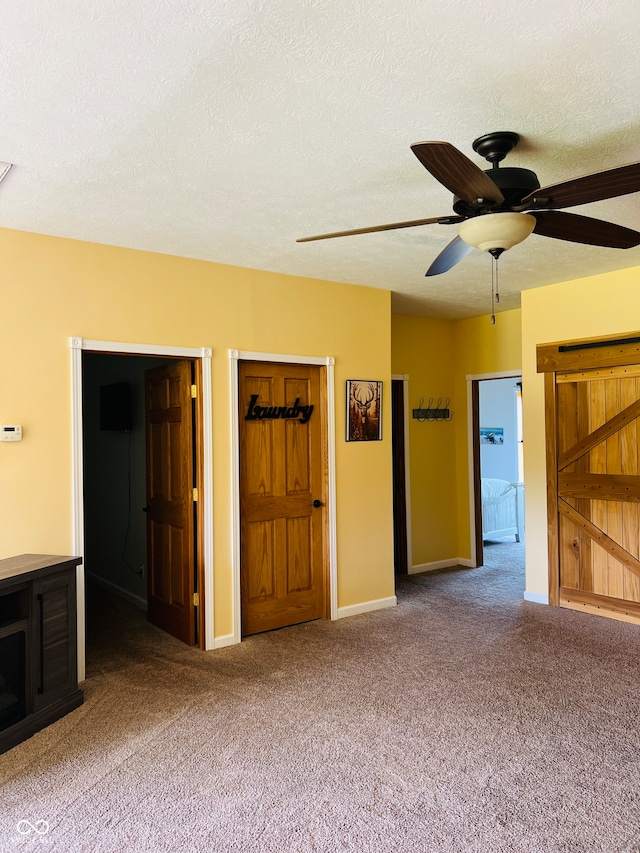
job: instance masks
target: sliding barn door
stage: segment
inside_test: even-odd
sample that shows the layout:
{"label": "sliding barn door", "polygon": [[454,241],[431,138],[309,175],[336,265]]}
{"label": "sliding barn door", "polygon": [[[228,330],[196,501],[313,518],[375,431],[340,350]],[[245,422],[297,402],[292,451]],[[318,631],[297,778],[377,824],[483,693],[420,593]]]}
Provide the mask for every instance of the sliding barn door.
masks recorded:
{"label": "sliding barn door", "polygon": [[640,331],[624,335],[537,345],[537,372],[545,374],[545,408],[547,455],[547,489],[549,564],[549,603],[640,621],[640,467],[638,443],[640,435]]}
{"label": "sliding barn door", "polygon": [[547,400],[548,407],[555,408],[555,436],[548,437],[555,446],[550,473],[550,502],[557,514],[557,562],[559,603],[589,605],[620,613],[640,615],[640,469],[638,445],[640,437],[640,365],[555,373],[555,380],[547,384],[556,400]]}

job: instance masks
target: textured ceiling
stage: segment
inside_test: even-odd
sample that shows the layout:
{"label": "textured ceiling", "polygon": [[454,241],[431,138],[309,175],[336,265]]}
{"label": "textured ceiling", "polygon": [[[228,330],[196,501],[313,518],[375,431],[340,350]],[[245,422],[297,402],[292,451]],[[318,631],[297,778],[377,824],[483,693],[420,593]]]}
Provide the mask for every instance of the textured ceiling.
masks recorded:
{"label": "textured ceiling", "polygon": [[[460,0],[47,0],[4,1],[0,40],[0,159],[16,164],[0,188],[0,226],[392,290],[394,311],[445,317],[475,316],[489,311],[490,256],[475,250],[448,274],[424,278],[429,263],[455,234],[455,226],[437,225],[302,244],[294,242],[299,236],[451,213],[451,195],[417,162],[408,145],[423,140],[449,140],[483,168],[489,166],[471,151],[473,138],[496,129],[521,133],[521,143],[504,164],[534,169],[542,185],[640,160],[640,63],[638,59],[640,4],[635,0],[533,0],[529,2]],[[501,258],[501,309],[518,306],[521,289],[640,264],[640,248],[620,250],[580,246],[534,235]],[[640,229],[640,193],[572,210]]]}

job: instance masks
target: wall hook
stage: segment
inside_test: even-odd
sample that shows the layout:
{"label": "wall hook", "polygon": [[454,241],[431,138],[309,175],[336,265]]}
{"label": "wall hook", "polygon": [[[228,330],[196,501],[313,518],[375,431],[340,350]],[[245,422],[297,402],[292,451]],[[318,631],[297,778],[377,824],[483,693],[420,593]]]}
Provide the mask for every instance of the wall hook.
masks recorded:
{"label": "wall hook", "polygon": [[452,421],[453,413],[450,408],[450,397],[447,397],[443,405],[443,398],[439,397],[434,407],[434,398],[431,396],[425,409],[424,405],[424,397],[420,397],[418,409],[413,409],[412,416],[421,423],[425,422],[446,421]]}

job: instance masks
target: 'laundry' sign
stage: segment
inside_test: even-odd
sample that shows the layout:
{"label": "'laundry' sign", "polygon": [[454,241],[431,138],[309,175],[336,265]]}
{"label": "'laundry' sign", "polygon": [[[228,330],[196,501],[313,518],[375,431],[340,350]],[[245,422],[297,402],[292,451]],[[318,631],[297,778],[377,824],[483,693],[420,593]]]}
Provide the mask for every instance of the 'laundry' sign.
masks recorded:
{"label": "'laundry' sign", "polygon": [[300,423],[307,423],[311,416],[314,408],[314,404],[306,405],[300,405],[300,398],[296,398],[295,403],[291,406],[261,406],[257,405],[259,395],[255,394],[251,396],[247,413],[244,420],[271,419],[299,419]]}

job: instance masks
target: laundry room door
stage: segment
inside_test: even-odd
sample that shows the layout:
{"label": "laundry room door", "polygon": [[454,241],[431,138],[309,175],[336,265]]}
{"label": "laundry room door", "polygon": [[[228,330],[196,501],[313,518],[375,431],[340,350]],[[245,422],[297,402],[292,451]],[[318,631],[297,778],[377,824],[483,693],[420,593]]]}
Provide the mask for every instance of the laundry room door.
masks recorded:
{"label": "laundry room door", "polygon": [[317,366],[246,361],[239,364],[241,565],[242,632],[246,635],[325,617],[327,613],[327,461],[325,407],[323,403],[324,368]]}

